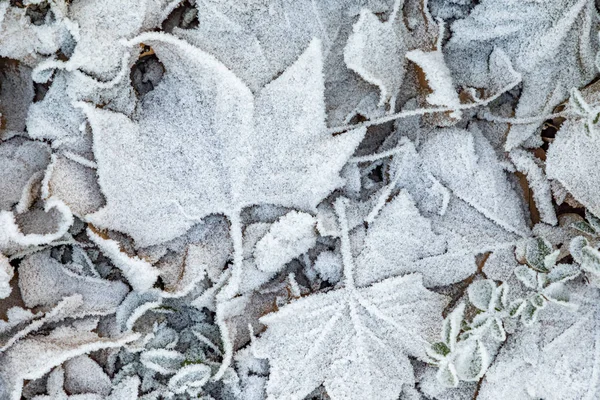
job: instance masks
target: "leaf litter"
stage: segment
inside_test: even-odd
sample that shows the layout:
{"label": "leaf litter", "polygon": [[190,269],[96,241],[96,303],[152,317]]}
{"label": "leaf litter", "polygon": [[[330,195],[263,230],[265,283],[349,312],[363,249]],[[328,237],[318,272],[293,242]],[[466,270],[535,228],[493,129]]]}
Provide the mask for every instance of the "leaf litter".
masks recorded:
{"label": "leaf litter", "polygon": [[599,24],[594,0],[516,1],[425,0],[277,1],[247,0],[138,0],[121,4],[102,0],[0,1],[0,316],[0,398],[5,399],[322,399],[590,399],[598,397],[600,250],[600,215],[598,166],[600,113],[597,63]]}

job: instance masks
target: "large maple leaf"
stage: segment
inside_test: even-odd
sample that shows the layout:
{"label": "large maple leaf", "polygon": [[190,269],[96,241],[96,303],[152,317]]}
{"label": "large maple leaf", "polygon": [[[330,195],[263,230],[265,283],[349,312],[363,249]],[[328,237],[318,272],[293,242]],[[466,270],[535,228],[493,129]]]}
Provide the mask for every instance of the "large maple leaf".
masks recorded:
{"label": "large maple leaf", "polygon": [[357,130],[335,137],[327,133],[325,121],[324,89],[320,43],[314,40],[296,62],[277,78],[254,95],[244,83],[212,56],[186,42],[165,34],[147,33],[136,38],[130,45],[142,42],[152,47],[166,68],[166,74],[156,89],[145,97],[137,115],[133,120],[122,114],[82,105],[93,130],[94,140],[93,147],[98,166],[99,183],[107,201],[105,207],[87,217],[94,225],[127,233],[141,246],[157,244],[180,236],[199,219],[212,213],[222,213],[235,220],[244,206],[266,203],[311,210],[329,193],[344,182],[338,174],[364,135],[365,130]]}
{"label": "large maple leaf", "polygon": [[[327,293],[314,295],[300,299],[260,319],[269,328],[254,345],[258,355],[269,359],[271,368],[267,391],[269,399],[302,399],[323,383],[331,399],[368,399],[393,400],[398,398],[403,384],[414,385],[414,375],[408,356],[424,359],[428,341],[434,337],[436,326],[441,325],[441,313],[446,302],[444,297],[428,290],[423,286],[421,275],[415,274],[390,278],[366,287],[356,287],[354,280],[354,268],[342,200],[336,204],[342,227],[342,249],[344,264],[345,288]],[[357,265],[358,269],[371,267],[362,263],[359,258]]]}

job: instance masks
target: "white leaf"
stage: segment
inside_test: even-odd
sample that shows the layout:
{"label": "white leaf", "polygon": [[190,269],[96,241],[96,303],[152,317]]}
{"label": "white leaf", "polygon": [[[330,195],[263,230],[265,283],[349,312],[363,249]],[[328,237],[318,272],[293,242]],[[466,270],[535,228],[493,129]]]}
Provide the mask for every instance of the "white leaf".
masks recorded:
{"label": "white leaf", "polygon": [[379,106],[387,103],[398,94],[403,81],[405,70],[405,55],[407,50],[397,18],[397,8],[403,2],[397,1],[394,11],[385,22],[381,22],[379,18],[371,11],[366,9],[362,10],[344,49],[344,59],[348,67],[357,73],[368,82],[377,86],[380,91],[380,97]]}
{"label": "white leaf", "polygon": [[24,187],[32,176],[36,173],[44,170],[50,161],[50,149],[45,143],[24,140],[20,138],[15,138],[0,144],[0,170],[2,174],[0,181],[0,210],[9,210],[20,200]]}
{"label": "white leaf", "polygon": [[[445,61],[440,47],[434,51],[426,52],[420,49],[413,50],[405,54],[406,58],[418,65],[425,75],[429,87],[432,93],[427,95],[426,101],[430,104],[436,106],[441,106],[451,108],[456,108],[460,106],[460,102],[457,91],[455,88],[451,73]],[[462,115],[459,111],[452,114],[452,117],[458,118]]]}
{"label": "white leaf", "polygon": [[83,297],[84,306],[74,315],[95,315],[112,314],[130,289],[123,283],[119,281],[112,281],[91,277],[77,275],[49,256],[49,251],[34,254],[23,259],[19,268],[19,286],[23,300],[28,307],[42,306],[54,306],[65,297],[80,293]]}
{"label": "white leaf", "polygon": [[12,290],[10,283],[14,275],[14,270],[12,266],[11,266],[7,257],[0,253],[0,299],[3,299],[9,296]]}
{"label": "white leaf", "polygon": [[468,292],[469,300],[474,306],[483,311],[487,311],[494,306],[493,301],[493,296],[496,290],[496,284],[491,280],[485,280],[477,281],[472,283],[468,288]]}
{"label": "white leaf", "polygon": [[273,273],[277,272],[288,262],[306,252],[316,244],[316,219],[309,214],[297,212],[290,212],[281,218],[272,225],[266,235],[261,239],[257,243],[254,250],[254,257],[256,262],[256,266],[260,271]]}
{"label": "white leaf", "polygon": [[131,257],[122,251],[117,241],[110,239],[105,239],[88,227],[87,234],[94,243],[98,246],[105,256],[109,257],[116,267],[120,269],[134,289],[143,292],[149,290],[153,285],[159,275],[159,271],[148,262],[136,256]]}
{"label": "white leaf", "polygon": [[157,292],[152,291],[143,293],[132,292],[126,297],[116,310],[116,321],[121,332],[127,331],[132,329],[136,321],[148,310],[158,307],[163,303]]}
{"label": "white leaf", "polygon": [[173,374],[178,371],[185,360],[185,356],[182,354],[174,350],[160,349],[151,349],[143,352],[140,356],[141,363],[146,367],[162,374]]}
{"label": "white leaf", "polygon": [[92,332],[69,327],[60,327],[53,330],[47,335],[34,336],[21,340],[0,356],[0,381],[4,381],[4,394],[8,400],[20,400],[23,380],[30,380],[39,378],[56,366],[71,358],[94,351],[102,349],[119,347],[138,338],[137,333],[116,338],[103,338]]}
{"label": "white leaf", "polygon": [[105,373],[100,365],[86,355],[82,355],[71,359],[64,363],[65,380],[64,387],[70,394],[76,394],[95,393],[100,395],[107,396],[111,391],[112,386],[109,376]]}
{"label": "white leaf", "polygon": [[[596,75],[595,58],[598,48],[598,15],[593,2],[586,0],[554,0],[545,2],[512,0],[484,0],[477,4],[468,17],[452,23],[452,35],[445,49],[446,58],[455,77],[459,84],[485,88],[491,80],[488,74],[488,57],[494,48],[502,48],[512,62],[516,71],[523,75],[523,87],[515,114],[518,118],[548,114],[567,97],[571,88],[584,86]],[[506,150],[512,150],[533,135],[543,120],[538,123],[511,126],[505,145]]]}
{"label": "white leaf", "polygon": [[[463,279],[472,272],[472,265],[468,256],[447,254],[447,243],[444,237],[435,233],[432,229],[432,222],[422,216],[408,193],[402,191],[382,209],[379,215],[369,227],[362,251],[357,259],[357,264],[361,266],[356,270],[356,281],[359,286],[365,285],[393,276],[414,272],[418,272],[422,274],[426,286],[436,286]],[[453,268],[449,270],[442,270],[443,262],[453,263]],[[433,267],[431,263],[436,263],[440,268]]]}
{"label": "white leaf", "polygon": [[186,390],[200,388],[208,381],[211,375],[211,369],[209,366],[202,364],[191,364],[181,368],[169,381],[168,385],[171,390],[176,393],[185,393]]}
{"label": "white leaf", "polygon": [[[130,234],[140,246],[160,243],[180,235],[192,226],[194,221],[213,213],[235,215],[245,206],[264,203],[292,206],[311,210],[328,194],[342,183],[338,173],[364,135],[364,130],[357,130],[334,137],[326,132],[323,92],[322,57],[318,41],[313,42],[293,65],[254,96],[244,84],[213,57],[169,35],[153,33],[138,37],[131,45],[141,41],[152,46],[167,70],[163,80],[147,97],[135,122],[123,115],[82,105],[94,132],[94,151],[98,164],[99,183],[107,201],[107,206],[87,217],[96,226],[113,229]],[[191,70],[196,78],[189,82]],[[178,112],[183,108],[190,112]]]}
{"label": "white leaf", "polygon": [[[568,120],[563,123],[547,153],[547,173],[549,178],[558,180],[566,189],[594,215],[600,215],[600,202],[595,189],[600,183],[600,175],[596,173],[596,161],[600,152],[600,136],[596,134],[588,134],[584,128],[584,121],[578,121]],[[578,162],[573,162],[574,158]]]}
{"label": "white leaf", "polygon": [[397,399],[403,384],[413,385],[412,369],[406,355],[424,359],[427,343],[425,339],[441,321],[441,311],[445,302],[442,297],[423,288],[419,275],[410,275],[405,277],[392,278],[362,289],[344,289],[302,298],[260,319],[269,328],[254,345],[259,355],[269,358],[271,369],[267,392],[272,399],[302,399],[320,384],[324,384],[332,399]]}

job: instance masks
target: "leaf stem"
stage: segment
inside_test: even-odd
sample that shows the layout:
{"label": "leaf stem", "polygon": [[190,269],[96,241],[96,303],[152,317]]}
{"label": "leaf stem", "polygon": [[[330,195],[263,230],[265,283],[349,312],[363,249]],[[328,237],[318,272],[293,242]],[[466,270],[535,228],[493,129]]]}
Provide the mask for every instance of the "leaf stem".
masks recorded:
{"label": "leaf stem", "polygon": [[340,229],[341,250],[344,268],[343,268],[346,287],[351,289],[355,289],[354,274],[354,269],[351,248],[349,237],[347,216],[346,215],[346,208],[348,200],[343,197],[339,197],[334,204],[334,208],[338,217]]}
{"label": "leaf stem", "polygon": [[456,107],[451,108],[447,107],[431,108],[427,108],[404,111],[379,118],[352,125],[336,126],[338,127],[329,128],[329,133],[333,134],[337,134],[354,129],[379,125],[399,119],[415,116],[419,116],[436,113],[454,112],[455,111],[471,109],[480,106],[486,105],[492,102],[501,96],[501,95],[517,86],[521,81],[520,75],[517,80],[506,85],[496,94],[484,100],[478,100],[473,103],[466,104],[462,104]]}
{"label": "leaf stem", "polygon": [[231,267],[231,276],[228,282],[216,296],[216,314],[217,324],[220,329],[223,347],[223,359],[219,369],[212,379],[216,381],[222,378],[226,370],[230,365],[232,361],[234,349],[233,348],[233,339],[225,321],[226,315],[226,304],[237,295],[241,279],[243,259],[243,239],[241,217],[241,210],[238,210],[228,215],[230,226],[230,234],[233,244],[233,263]]}

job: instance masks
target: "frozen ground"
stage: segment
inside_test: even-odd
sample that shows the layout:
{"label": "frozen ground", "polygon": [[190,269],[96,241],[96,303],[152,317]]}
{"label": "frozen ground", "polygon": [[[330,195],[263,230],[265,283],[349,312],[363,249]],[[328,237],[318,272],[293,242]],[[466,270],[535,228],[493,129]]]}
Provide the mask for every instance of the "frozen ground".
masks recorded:
{"label": "frozen ground", "polygon": [[600,399],[600,85],[597,81],[600,25],[595,0],[0,0],[0,400],[132,400],[136,399],[273,400],[538,400]]}

